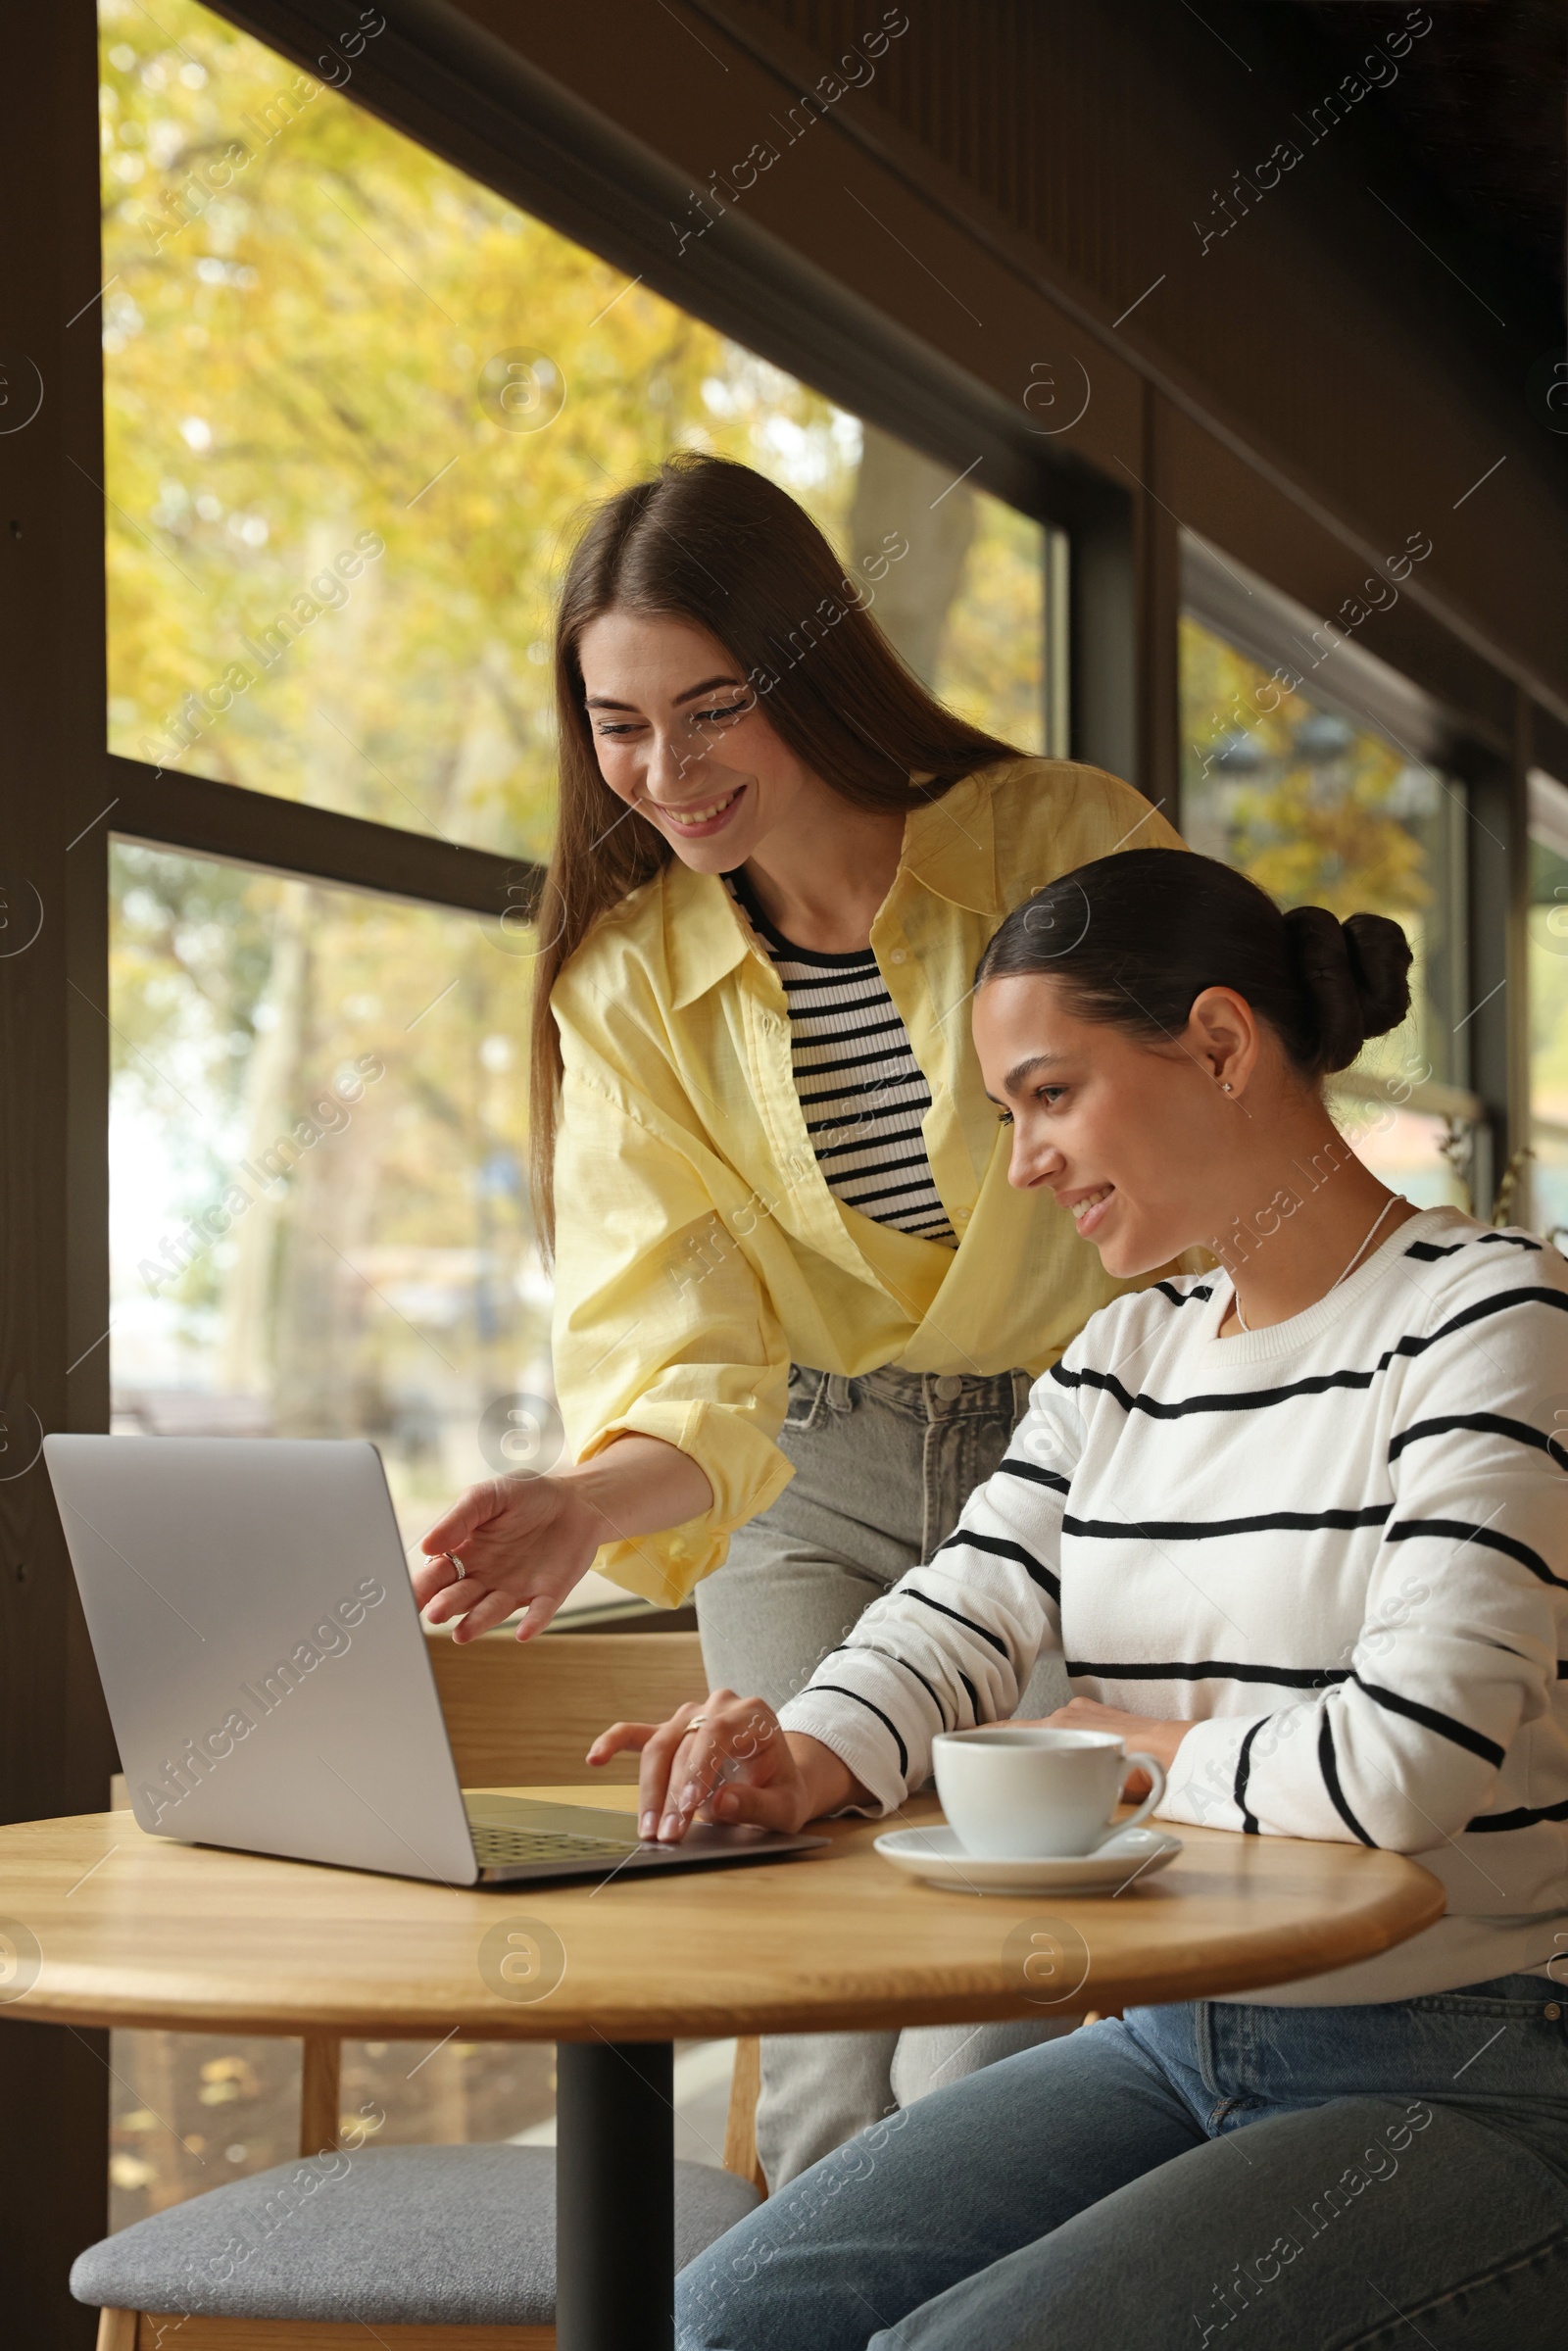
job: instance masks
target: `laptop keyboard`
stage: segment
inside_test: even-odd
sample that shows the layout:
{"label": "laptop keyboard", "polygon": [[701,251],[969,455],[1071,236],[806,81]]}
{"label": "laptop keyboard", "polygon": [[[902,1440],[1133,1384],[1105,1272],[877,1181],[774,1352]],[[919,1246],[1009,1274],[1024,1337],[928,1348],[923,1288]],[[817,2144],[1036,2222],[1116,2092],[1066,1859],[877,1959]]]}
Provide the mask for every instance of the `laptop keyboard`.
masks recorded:
{"label": "laptop keyboard", "polygon": [[564,1860],[595,1856],[617,1859],[636,1847],[626,1840],[567,1833],[521,1830],[470,1823],[475,1851],[480,1862],[489,1864]]}

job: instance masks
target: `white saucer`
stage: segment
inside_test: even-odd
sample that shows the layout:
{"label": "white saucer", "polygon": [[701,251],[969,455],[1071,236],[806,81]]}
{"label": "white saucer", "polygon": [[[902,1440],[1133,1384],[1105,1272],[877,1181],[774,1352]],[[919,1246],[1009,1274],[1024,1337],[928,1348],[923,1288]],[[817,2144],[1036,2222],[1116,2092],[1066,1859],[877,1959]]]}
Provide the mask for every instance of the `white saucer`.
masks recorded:
{"label": "white saucer", "polygon": [[952,1889],[980,1894],[1024,1891],[1114,1893],[1160,1871],[1183,1850],[1181,1838],[1143,1827],[1114,1833],[1090,1855],[999,1859],[979,1857],[965,1851],[952,1828],[937,1827],[890,1832],[874,1840],[877,1852],[906,1873]]}

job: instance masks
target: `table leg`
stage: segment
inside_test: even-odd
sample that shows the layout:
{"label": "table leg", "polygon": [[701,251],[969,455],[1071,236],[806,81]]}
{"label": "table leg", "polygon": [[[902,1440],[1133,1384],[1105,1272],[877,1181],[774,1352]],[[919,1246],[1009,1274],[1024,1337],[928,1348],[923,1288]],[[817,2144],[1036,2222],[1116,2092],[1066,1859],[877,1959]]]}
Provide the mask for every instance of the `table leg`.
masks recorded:
{"label": "table leg", "polygon": [[669,2042],[612,2043],[597,2040],[557,2045],[557,2343],[564,2351],[673,2351],[672,2284],[674,2268],[673,2048]]}

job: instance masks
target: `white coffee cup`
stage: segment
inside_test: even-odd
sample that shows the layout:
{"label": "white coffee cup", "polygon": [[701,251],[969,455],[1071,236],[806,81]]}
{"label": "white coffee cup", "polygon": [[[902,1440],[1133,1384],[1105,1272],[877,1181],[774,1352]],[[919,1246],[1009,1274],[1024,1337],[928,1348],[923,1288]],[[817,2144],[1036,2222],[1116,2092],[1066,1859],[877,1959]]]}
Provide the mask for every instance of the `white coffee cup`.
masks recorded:
{"label": "white coffee cup", "polygon": [[965,1850],[980,1858],[1008,1859],[1087,1855],[1111,1833],[1111,1817],[1129,1774],[1141,1766],[1153,1782],[1149,1796],[1126,1821],[1115,1824],[1115,1834],[1145,1822],[1165,1792],[1165,1771],[1152,1755],[1124,1750],[1122,1739],[1109,1733],[1003,1724],[937,1736],[933,1742],[936,1784],[947,1821]]}

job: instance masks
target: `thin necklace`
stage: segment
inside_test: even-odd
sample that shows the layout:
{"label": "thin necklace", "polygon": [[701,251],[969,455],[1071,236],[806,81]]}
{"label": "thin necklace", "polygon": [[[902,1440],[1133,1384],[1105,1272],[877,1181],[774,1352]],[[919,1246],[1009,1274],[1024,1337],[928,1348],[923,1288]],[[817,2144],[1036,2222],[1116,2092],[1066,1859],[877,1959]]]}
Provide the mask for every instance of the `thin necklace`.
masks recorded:
{"label": "thin necklace", "polygon": [[[1377,1232],[1395,1205],[1399,1204],[1402,1196],[1395,1195],[1390,1199],[1342,1273],[1330,1286],[1330,1290],[1344,1282],[1361,1259]],[[1233,1281],[1233,1306],[1239,1327],[1245,1333],[1250,1333],[1251,1327],[1247,1324]]]}

